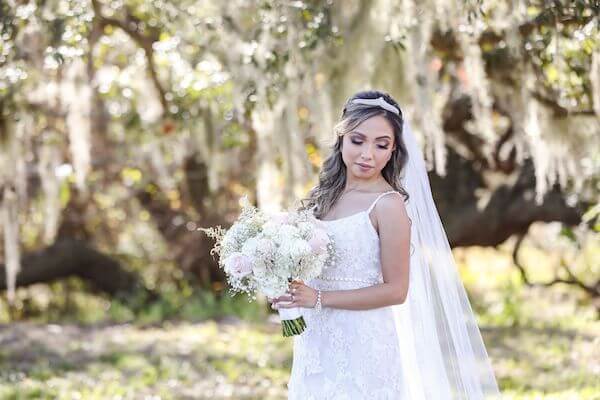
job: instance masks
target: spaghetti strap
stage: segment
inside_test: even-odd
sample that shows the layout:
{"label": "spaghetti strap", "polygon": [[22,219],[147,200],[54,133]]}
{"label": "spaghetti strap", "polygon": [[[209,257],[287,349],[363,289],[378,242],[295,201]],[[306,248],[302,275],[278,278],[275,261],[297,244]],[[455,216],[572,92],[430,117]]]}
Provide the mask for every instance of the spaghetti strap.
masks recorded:
{"label": "spaghetti strap", "polygon": [[392,193],[396,193],[400,194],[396,191],[389,191],[381,194],[376,198],[370,206],[367,211],[367,214],[371,214],[370,213],[377,202],[380,198],[387,194]]}

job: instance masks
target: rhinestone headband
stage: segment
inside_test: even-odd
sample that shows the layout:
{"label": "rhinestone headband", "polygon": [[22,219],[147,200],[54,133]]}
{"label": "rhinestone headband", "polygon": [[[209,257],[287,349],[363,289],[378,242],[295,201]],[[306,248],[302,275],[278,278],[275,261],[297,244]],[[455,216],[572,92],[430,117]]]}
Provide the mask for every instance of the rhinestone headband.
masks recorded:
{"label": "rhinestone headband", "polygon": [[366,99],[360,98],[352,100],[352,103],[357,104],[363,104],[373,106],[378,106],[391,112],[397,115],[399,115],[399,110],[394,106],[386,102],[384,98],[380,96],[381,97],[379,97],[375,99]]}

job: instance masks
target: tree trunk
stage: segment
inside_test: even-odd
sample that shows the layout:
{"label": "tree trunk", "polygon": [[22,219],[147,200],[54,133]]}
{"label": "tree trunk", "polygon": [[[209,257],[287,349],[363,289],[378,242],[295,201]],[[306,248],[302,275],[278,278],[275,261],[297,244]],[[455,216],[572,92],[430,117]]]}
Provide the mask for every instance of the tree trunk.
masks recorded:
{"label": "tree trunk", "polygon": [[478,199],[475,195],[477,190],[488,190],[474,163],[461,157],[448,146],[447,175],[443,178],[433,173],[429,174],[434,198],[451,246],[455,247],[475,245],[482,246],[497,246],[513,235],[526,232],[533,222],[562,222],[568,225],[577,225],[589,204],[580,203],[572,207],[566,203],[565,194],[556,186],[544,196],[544,201],[539,206],[535,202],[535,176],[532,163],[529,159],[520,167],[518,179],[512,184],[507,183],[499,186],[491,193],[486,205],[478,206]]}
{"label": "tree trunk", "polygon": [[[22,269],[17,276],[17,287],[26,286],[38,283],[46,283],[72,276],[76,276],[90,283],[93,289],[117,298],[125,298],[135,290],[146,290],[150,298],[155,298],[154,294],[144,288],[137,275],[124,269],[118,261],[94,249],[85,242],[77,239],[63,238],[51,245],[38,251],[26,254],[22,261]],[[0,279],[0,290],[6,290],[6,283],[4,279]],[[0,263],[0,277],[5,275],[5,265]]]}

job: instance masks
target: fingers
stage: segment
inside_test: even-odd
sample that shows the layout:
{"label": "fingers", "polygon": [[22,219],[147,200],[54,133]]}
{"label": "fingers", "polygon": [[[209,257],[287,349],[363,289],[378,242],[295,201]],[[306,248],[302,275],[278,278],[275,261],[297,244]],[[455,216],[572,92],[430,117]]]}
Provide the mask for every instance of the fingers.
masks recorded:
{"label": "fingers", "polygon": [[306,284],[301,280],[295,280],[290,283],[289,282],[288,288],[298,288]]}
{"label": "fingers", "polygon": [[295,302],[279,302],[272,304],[272,306],[273,309],[287,308],[293,308],[298,307],[301,305],[299,303]]}
{"label": "fingers", "polygon": [[[271,303],[271,307],[275,309],[280,307],[285,308],[297,307],[299,304],[280,304],[280,302],[293,302],[294,300],[298,301],[303,292],[302,291],[302,287],[304,284],[302,280],[293,280],[289,285],[285,295],[274,297],[267,297],[267,300]],[[295,297],[292,300],[292,294]]]}
{"label": "fingers", "polygon": [[297,295],[301,294],[306,292],[308,288],[306,285],[299,285],[291,287],[287,291],[287,293]]}
{"label": "fingers", "polygon": [[272,298],[268,298],[268,301],[271,303],[275,303],[283,301],[291,301],[292,299],[291,293],[290,295],[284,295],[277,297]]}
{"label": "fingers", "polygon": [[291,301],[292,299],[291,293],[290,295],[284,295],[274,298],[273,301],[274,302]]}
{"label": "fingers", "polygon": [[274,309],[281,308],[288,308],[297,307],[299,299],[298,294],[294,294],[293,299],[291,294],[289,295],[283,295],[276,298],[274,300],[272,304],[272,308]]}

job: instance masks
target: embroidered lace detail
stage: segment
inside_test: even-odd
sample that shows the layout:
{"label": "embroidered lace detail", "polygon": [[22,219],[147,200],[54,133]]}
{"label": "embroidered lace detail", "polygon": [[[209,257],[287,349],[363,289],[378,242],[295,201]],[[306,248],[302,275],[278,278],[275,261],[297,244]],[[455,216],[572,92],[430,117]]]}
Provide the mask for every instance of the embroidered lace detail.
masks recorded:
{"label": "embroidered lace detail", "polygon": [[[393,311],[391,306],[367,310],[347,310],[324,307],[319,313],[312,308],[303,308],[302,312],[307,324],[305,331],[300,335],[294,336],[294,350],[292,370],[288,386],[288,399],[328,400],[357,399],[395,400],[408,398],[402,382],[401,357],[398,345]],[[379,198],[388,193],[399,192],[386,192],[379,196],[368,210],[336,220],[325,221],[327,229],[334,239],[339,260],[320,276],[308,282],[309,286],[327,291],[355,289],[383,282],[380,259],[379,238],[369,217],[369,213]]]}

